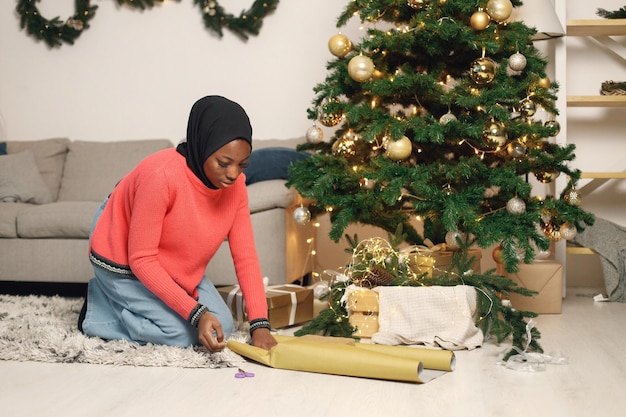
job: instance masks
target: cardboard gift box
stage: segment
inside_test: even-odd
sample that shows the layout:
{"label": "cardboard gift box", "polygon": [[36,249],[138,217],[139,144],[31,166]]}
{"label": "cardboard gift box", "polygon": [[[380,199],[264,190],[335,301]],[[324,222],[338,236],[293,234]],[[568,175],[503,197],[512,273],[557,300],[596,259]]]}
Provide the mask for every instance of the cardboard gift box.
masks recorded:
{"label": "cardboard gift box", "polygon": [[352,291],[349,295],[347,302],[347,308],[349,321],[352,326],[358,329],[352,334],[358,337],[369,338],[378,331],[379,327],[378,318],[379,309],[378,292],[369,289],[363,288]]}
{"label": "cardboard gift box", "polygon": [[[285,285],[280,285],[270,286],[266,288],[266,298],[268,306],[268,318],[273,329],[282,328],[299,324],[309,321],[313,318],[313,289],[291,284]],[[217,287],[218,291],[230,309],[237,323],[242,323],[247,320],[245,305],[241,290],[238,286]]]}
{"label": "cardboard gift box", "polygon": [[507,277],[521,286],[538,293],[530,297],[514,293],[508,294],[512,307],[518,310],[533,312],[539,314],[558,314],[562,312],[563,284],[563,272],[562,265],[556,261],[548,260],[537,260],[530,264],[520,263],[518,273],[506,273]]}
{"label": "cardboard gift box", "polygon": [[[426,277],[439,276],[451,269],[452,261],[453,251],[437,251],[424,250],[416,252],[411,252],[409,256],[409,263],[411,267],[416,273],[420,274],[427,273]],[[471,269],[476,273],[481,273],[481,263],[482,251],[479,249],[470,249],[468,255],[469,258],[473,258]]]}

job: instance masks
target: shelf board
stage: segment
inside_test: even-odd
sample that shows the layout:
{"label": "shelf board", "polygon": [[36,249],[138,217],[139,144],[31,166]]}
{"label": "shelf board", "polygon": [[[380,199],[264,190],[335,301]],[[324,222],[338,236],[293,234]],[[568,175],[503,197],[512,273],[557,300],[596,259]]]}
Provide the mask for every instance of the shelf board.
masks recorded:
{"label": "shelf board", "polygon": [[567,36],[626,36],[626,19],[590,19],[586,20],[567,20]]}
{"label": "shelf board", "polygon": [[602,179],[626,179],[626,172],[581,172],[581,178]]}
{"label": "shelf board", "polygon": [[568,254],[587,255],[593,254],[597,254],[597,252],[591,248],[574,246],[567,246],[566,251]]}
{"label": "shelf board", "polygon": [[626,107],[626,95],[600,95],[596,96],[567,96],[567,106],[570,107]]}

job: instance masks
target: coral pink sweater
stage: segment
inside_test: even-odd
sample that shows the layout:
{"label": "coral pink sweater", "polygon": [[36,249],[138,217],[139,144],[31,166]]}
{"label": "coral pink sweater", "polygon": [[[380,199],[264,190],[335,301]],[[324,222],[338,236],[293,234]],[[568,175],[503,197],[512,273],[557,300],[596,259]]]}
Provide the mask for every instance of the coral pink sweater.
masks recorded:
{"label": "coral pink sweater", "polygon": [[239,282],[245,300],[249,320],[267,317],[267,307],[260,268],[254,243],[244,175],[240,175],[232,187],[216,190],[207,188],[187,166],[185,158],[173,148],[158,152],[146,158],[115,187],[92,235],[91,248],[97,255],[120,265],[129,266],[135,276],[158,297],[186,320],[197,303],[197,289],[206,267],[227,236]]}

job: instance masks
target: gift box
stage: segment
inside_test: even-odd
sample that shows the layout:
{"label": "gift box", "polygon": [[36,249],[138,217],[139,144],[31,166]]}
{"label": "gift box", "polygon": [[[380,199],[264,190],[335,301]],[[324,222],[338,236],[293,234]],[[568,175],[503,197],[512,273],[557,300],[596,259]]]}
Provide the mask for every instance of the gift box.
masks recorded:
{"label": "gift box", "polygon": [[556,261],[548,260],[537,260],[530,264],[523,263],[519,265],[519,272],[515,273],[507,273],[506,276],[520,286],[539,293],[530,297],[514,293],[508,294],[512,307],[518,310],[533,312],[539,314],[558,314],[562,312],[563,276],[563,272],[562,265]]}
{"label": "gift box", "polygon": [[[266,289],[266,298],[268,306],[268,318],[273,329],[278,329],[303,323],[313,319],[313,289],[291,284],[283,285],[268,286]],[[239,286],[217,287],[220,294],[230,309],[236,322],[241,323],[248,320],[245,307],[245,303]]]}
{"label": "gift box", "polygon": [[[409,253],[409,264],[412,270],[418,274],[422,274],[426,273],[426,277],[430,278],[434,276],[440,276],[452,268],[452,261],[453,251],[446,251],[418,250]],[[470,249],[468,253],[468,257],[473,259],[471,269],[476,273],[481,273],[481,263],[482,251],[479,249]]]}
{"label": "gift box", "polygon": [[363,288],[352,291],[348,296],[346,310],[347,308],[349,321],[352,326],[358,329],[352,334],[358,337],[369,338],[378,331],[379,326],[378,321],[379,304],[378,301],[378,293],[369,289]]}

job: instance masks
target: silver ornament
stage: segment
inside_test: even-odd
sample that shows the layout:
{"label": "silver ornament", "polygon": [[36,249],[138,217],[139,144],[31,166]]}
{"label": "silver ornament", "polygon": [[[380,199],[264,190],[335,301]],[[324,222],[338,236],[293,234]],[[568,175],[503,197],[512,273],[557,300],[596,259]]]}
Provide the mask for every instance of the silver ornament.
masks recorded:
{"label": "silver ornament", "polygon": [[526,206],[525,201],[518,197],[512,197],[507,203],[506,208],[509,213],[513,215],[517,215],[522,214],[526,211]]}
{"label": "silver ornament", "polygon": [[293,213],[293,217],[294,221],[298,224],[303,225],[307,224],[311,219],[311,214],[307,207],[301,206],[300,207],[296,208]]}
{"label": "silver ornament", "polygon": [[518,52],[509,57],[508,65],[512,70],[517,71],[521,71],[525,69],[527,62],[526,57],[522,54]]}
{"label": "silver ornament", "polygon": [[453,249],[451,250],[459,249],[460,247],[458,239],[459,240],[460,238],[461,242],[464,238],[464,235],[460,232],[455,230],[453,231],[448,231],[445,236],[445,242],[448,249]]}
{"label": "silver ornament", "polygon": [[523,117],[529,117],[533,116],[536,112],[537,108],[536,104],[531,100],[527,98],[523,99],[520,103],[520,112]]}
{"label": "silver ornament", "polygon": [[454,114],[449,111],[450,112],[448,112],[440,117],[439,122],[439,123],[444,125],[452,121],[456,121],[458,120]]}
{"label": "silver ornament", "polygon": [[315,125],[314,125],[307,129],[306,134],[306,138],[309,143],[314,144],[320,143],[323,139],[323,133],[322,129]]}

